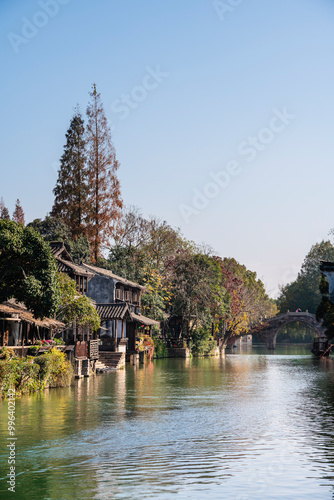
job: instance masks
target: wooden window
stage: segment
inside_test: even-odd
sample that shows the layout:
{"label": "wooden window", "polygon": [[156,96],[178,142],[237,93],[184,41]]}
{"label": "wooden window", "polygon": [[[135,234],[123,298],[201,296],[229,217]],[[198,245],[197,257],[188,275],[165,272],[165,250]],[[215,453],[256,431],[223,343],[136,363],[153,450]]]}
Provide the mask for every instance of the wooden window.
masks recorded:
{"label": "wooden window", "polygon": [[133,294],[133,301],[134,303],[138,302],[138,294],[139,293],[135,292]]}
{"label": "wooden window", "polygon": [[131,292],[129,291],[125,291],[125,301],[131,301]]}
{"label": "wooden window", "polygon": [[120,289],[116,289],[116,299],[121,300],[121,291]]}

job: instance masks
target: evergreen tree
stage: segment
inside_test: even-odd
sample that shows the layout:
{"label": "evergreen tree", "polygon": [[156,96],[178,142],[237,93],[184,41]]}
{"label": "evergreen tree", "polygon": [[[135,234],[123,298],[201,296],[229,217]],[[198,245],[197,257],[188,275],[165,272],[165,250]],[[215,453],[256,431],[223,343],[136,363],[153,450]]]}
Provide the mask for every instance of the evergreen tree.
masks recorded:
{"label": "evergreen tree", "polygon": [[24,212],[21,206],[20,201],[21,200],[17,199],[14,212],[13,211],[13,216],[12,220],[20,224],[25,225],[25,219]]}
{"label": "evergreen tree", "polygon": [[94,84],[90,93],[91,100],[88,106],[87,111],[88,120],[87,129],[88,162],[89,174],[89,217],[88,234],[91,244],[94,260],[96,263],[100,254],[101,244],[107,243],[114,231],[117,222],[121,216],[122,203],[120,191],[120,184],[116,174],[119,166],[117,161],[114,147],[112,143],[110,129],[108,126],[100,96],[96,89],[96,85]]}
{"label": "evergreen tree", "polygon": [[6,206],[5,205],[3,198],[1,196],[0,205],[0,217],[1,219],[10,220],[10,217],[9,212]]}
{"label": "evergreen tree", "polygon": [[72,238],[76,238],[86,233],[86,220],[88,207],[87,203],[88,185],[88,173],[86,163],[86,148],[84,122],[78,108],[76,108],[75,113],[71,121],[70,126],[66,134],[66,143],[64,147],[64,152],[61,158],[61,162],[58,178],[54,192],[55,198],[51,216],[62,218],[70,230]]}

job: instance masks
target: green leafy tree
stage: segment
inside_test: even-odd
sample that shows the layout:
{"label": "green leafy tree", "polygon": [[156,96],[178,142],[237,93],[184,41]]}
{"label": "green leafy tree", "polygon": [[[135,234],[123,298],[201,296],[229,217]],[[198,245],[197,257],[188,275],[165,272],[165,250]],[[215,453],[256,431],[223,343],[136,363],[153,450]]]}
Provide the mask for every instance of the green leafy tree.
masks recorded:
{"label": "green leafy tree", "polygon": [[52,316],[56,310],[59,298],[59,290],[57,278],[57,268],[49,246],[38,233],[30,227],[25,227],[13,221],[0,220],[0,303],[14,297],[20,301],[38,317]]}
{"label": "green leafy tree", "polygon": [[61,218],[55,217],[49,215],[42,219],[36,219],[27,225],[27,227],[30,227],[37,231],[42,236],[44,240],[49,242],[56,241],[62,241],[66,243],[71,240],[71,234],[69,229],[65,222]]}
{"label": "green leafy tree", "polygon": [[202,254],[192,254],[188,250],[176,256],[173,263],[172,299],[173,305],[172,310],[173,314],[182,317],[182,331],[184,336],[190,337],[193,330],[200,328],[211,328],[218,308],[223,304],[222,296],[224,292],[221,288],[221,273],[218,264],[211,258]]}
{"label": "green leafy tree", "polygon": [[82,264],[84,262],[89,263],[91,259],[91,250],[89,240],[87,236],[81,235],[73,240],[69,240],[65,241],[65,243],[74,262],[78,264]]}
{"label": "green leafy tree", "polygon": [[311,313],[316,313],[317,308],[320,303],[322,298],[319,288],[321,280],[321,274],[319,266],[321,260],[330,261],[334,261],[334,248],[330,241],[323,241],[312,246],[310,251],[306,256],[296,280],[291,283],[281,287],[278,299],[278,304],[279,310],[283,313],[289,310],[293,311],[299,308],[304,311],[308,310]]}
{"label": "green leafy tree", "polygon": [[64,221],[58,217],[46,216],[44,220],[36,219],[26,227],[31,227],[41,234],[44,240],[48,242],[53,242],[57,241],[64,242],[75,263],[80,264],[83,262],[90,262],[91,250],[88,238],[82,234],[73,240],[69,229]]}
{"label": "green leafy tree", "polygon": [[8,209],[5,205],[3,198],[1,198],[0,203],[0,219],[10,220],[10,217]]}
{"label": "green leafy tree", "polygon": [[86,326],[90,327],[95,332],[100,326],[100,319],[94,306],[91,300],[86,296],[79,294],[77,290],[75,281],[71,279],[68,275],[61,273],[59,276],[60,302],[56,317],[68,325],[73,325],[75,320],[77,326],[85,327]]}
{"label": "green leafy tree", "polygon": [[329,339],[334,339],[334,305],[329,298],[329,285],[326,276],[323,274],[321,274],[321,279],[320,283],[319,290],[322,296],[321,301],[317,309],[316,314],[317,320],[323,322],[323,325],[326,329],[326,334]]}
{"label": "green leafy tree", "polygon": [[216,335],[223,340],[223,345],[226,345],[231,338],[247,333],[254,325],[266,318],[274,316],[278,313],[275,303],[267,295],[262,281],[258,279],[256,273],[247,269],[233,258],[223,258],[215,257],[215,259],[220,266],[223,277],[222,286],[226,289],[225,300],[225,307],[222,315],[217,317],[215,328]]}
{"label": "green leafy tree", "polygon": [[169,283],[164,280],[162,275],[154,268],[145,267],[142,271],[144,275],[142,282],[144,284],[146,292],[142,295],[142,304],[143,314],[144,314],[158,321],[162,321],[166,320],[166,309],[168,309],[171,304],[171,288]]}

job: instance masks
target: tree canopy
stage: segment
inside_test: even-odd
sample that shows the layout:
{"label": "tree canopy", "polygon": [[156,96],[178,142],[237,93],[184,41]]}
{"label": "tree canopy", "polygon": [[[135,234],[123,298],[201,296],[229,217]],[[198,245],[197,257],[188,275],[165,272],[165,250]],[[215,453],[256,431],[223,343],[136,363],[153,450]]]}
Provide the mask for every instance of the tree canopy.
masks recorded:
{"label": "tree canopy", "polygon": [[318,307],[321,301],[321,294],[319,288],[321,280],[321,274],[319,265],[321,260],[330,261],[334,261],[334,248],[330,241],[322,241],[312,246],[305,258],[297,277],[293,282],[281,287],[279,296],[277,301],[280,312],[293,311],[299,308],[304,311],[308,310],[311,313],[315,314]]}
{"label": "tree canopy", "polygon": [[234,259],[223,259],[214,256],[212,251],[198,246],[183,237],[179,229],[174,229],[164,221],[154,217],[144,218],[137,208],[131,207],[126,210],[118,224],[108,261],[99,263],[114,272],[146,286],[146,292],[142,298],[143,312],[155,319],[164,320],[166,324],[171,317],[181,318],[182,328],[182,336],[189,339],[200,339],[213,334],[225,343],[232,337],[247,332],[252,325],[263,318],[274,316],[278,312],[274,302],[267,296],[263,283],[257,279],[256,274],[240,264]]}
{"label": "tree canopy", "polygon": [[86,326],[90,327],[95,332],[100,326],[100,319],[94,306],[91,300],[86,296],[79,294],[77,290],[75,281],[71,279],[68,275],[61,273],[58,279],[59,280],[60,296],[59,306],[57,310],[57,319],[61,320],[68,326],[72,326],[75,320],[77,326],[85,327]]}
{"label": "tree canopy", "polygon": [[46,216],[45,219],[36,219],[26,226],[32,228],[39,232],[45,241],[50,242],[54,242],[59,241],[64,243],[71,255],[75,263],[80,264],[83,262],[90,262],[91,255],[91,251],[88,238],[86,236],[82,235],[72,239],[70,230],[66,224],[61,218],[49,216]]}
{"label": "tree canopy", "polygon": [[57,278],[57,268],[49,246],[37,232],[30,227],[24,227],[20,224],[9,220],[0,219],[0,302],[6,301],[10,298],[14,298],[21,302],[38,317],[52,316],[57,308],[59,297],[59,290]]}

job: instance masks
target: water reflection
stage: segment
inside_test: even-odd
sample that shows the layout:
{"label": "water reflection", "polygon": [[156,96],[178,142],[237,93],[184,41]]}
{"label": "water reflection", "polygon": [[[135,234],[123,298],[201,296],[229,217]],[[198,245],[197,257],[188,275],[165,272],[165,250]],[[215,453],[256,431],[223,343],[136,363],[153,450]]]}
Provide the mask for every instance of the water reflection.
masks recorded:
{"label": "water reflection", "polygon": [[[144,366],[130,366],[116,373],[78,381],[73,387],[22,398],[17,405],[18,469],[20,473],[17,484],[18,498],[79,499],[127,499],[172,498],[177,495],[179,499],[227,498],[232,499],[332,499],[334,479],[334,372],[332,359],[314,360],[302,349],[284,347],[283,352],[268,354],[262,347],[250,355],[234,352],[221,358],[179,360],[173,359],[159,360]],[[6,454],[1,453],[0,498],[12,498],[5,492]],[[0,427],[3,451],[6,437],[6,403],[2,403]]]}

